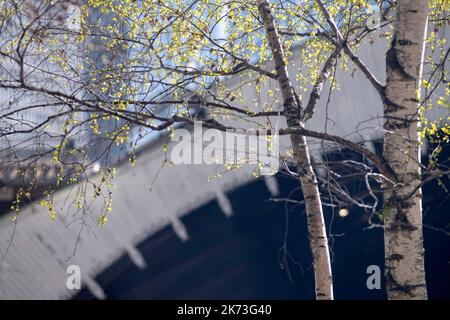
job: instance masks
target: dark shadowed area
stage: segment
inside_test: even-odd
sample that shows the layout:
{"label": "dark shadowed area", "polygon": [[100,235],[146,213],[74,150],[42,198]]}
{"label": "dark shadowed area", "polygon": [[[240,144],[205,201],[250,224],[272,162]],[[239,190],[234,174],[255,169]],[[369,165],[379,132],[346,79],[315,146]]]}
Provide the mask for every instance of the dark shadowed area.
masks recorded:
{"label": "dark shadowed area", "polygon": [[[310,252],[306,235],[306,219],[301,207],[289,205],[287,214],[284,203],[268,201],[270,195],[263,182],[259,181],[235,190],[228,195],[233,207],[234,215],[228,219],[222,212],[215,200],[182,218],[191,238],[184,243],[176,236],[171,227],[167,227],[144,241],[138,247],[147,261],[147,268],[139,270],[126,254],[96,279],[104,290],[108,299],[314,299],[314,286]],[[381,290],[368,290],[366,283],[369,276],[366,272],[368,265],[378,265],[383,273],[383,234],[380,228],[367,229],[367,214],[356,207],[350,207],[348,216],[343,218],[326,207],[327,228],[333,236],[331,240],[335,294],[335,299],[386,299],[383,280]],[[450,299],[450,236],[434,228],[443,228],[450,223],[450,200],[443,186],[434,181],[423,188],[424,196],[426,266],[429,295],[430,299]],[[277,180],[280,186],[281,198],[286,197],[298,186],[295,181],[279,176]],[[89,291],[83,288],[74,299],[94,299]],[[448,148],[440,156],[448,158],[450,153]],[[447,176],[442,181],[448,188],[450,184]],[[300,198],[299,191],[291,195],[292,198]],[[356,192],[359,184],[353,184],[352,188]],[[287,252],[283,251],[286,236]]]}

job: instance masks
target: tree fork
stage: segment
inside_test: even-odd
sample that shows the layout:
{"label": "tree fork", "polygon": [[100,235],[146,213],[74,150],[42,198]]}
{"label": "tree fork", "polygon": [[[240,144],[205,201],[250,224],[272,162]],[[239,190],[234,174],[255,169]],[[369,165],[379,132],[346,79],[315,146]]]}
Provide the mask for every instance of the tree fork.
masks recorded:
{"label": "tree fork", "polygon": [[[333,291],[331,265],[328,243],[320,196],[317,179],[313,170],[305,136],[298,134],[290,134],[296,168],[298,172],[306,207],[308,231],[308,236],[312,254],[315,280],[315,285],[316,299],[321,300],[333,300]],[[295,93],[290,80],[286,64],[286,60],[277,29],[276,28],[269,4],[266,0],[258,0],[258,5],[261,17],[263,21],[278,77],[279,86],[282,93],[285,115],[289,128],[303,128],[301,102],[299,98]]]}

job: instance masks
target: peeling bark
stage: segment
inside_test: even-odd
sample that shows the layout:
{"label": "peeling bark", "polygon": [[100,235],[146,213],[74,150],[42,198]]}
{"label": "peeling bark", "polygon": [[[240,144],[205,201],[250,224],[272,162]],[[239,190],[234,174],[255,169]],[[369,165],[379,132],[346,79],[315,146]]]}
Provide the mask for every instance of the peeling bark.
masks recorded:
{"label": "peeling bark", "polygon": [[[305,137],[299,134],[291,134],[290,137],[292,144],[295,164],[298,172],[306,207],[309,243],[312,251],[315,282],[316,299],[325,300],[329,300],[333,299],[332,278],[330,257],[321,201],[316,177],[312,167],[307,144]],[[259,11],[263,21],[271,50],[279,84],[282,94],[285,114],[289,128],[303,128],[301,102],[293,89],[288,72],[285,59],[286,59],[268,2],[265,0],[258,0]]]}
{"label": "peeling bark", "polygon": [[[394,172],[398,183],[393,187],[388,188],[384,195],[384,208],[388,214],[385,223],[384,237],[385,255],[385,270],[388,299],[427,299],[427,295],[424,265],[424,251],[423,247],[421,189],[414,191],[414,187],[420,183],[420,136],[418,132],[419,124],[419,106],[417,96],[422,69],[424,46],[428,13],[428,1],[420,0],[398,0],[394,35],[392,43],[386,57],[387,79],[384,95],[385,136],[384,141],[384,158]],[[413,194],[409,199],[405,196]]]}

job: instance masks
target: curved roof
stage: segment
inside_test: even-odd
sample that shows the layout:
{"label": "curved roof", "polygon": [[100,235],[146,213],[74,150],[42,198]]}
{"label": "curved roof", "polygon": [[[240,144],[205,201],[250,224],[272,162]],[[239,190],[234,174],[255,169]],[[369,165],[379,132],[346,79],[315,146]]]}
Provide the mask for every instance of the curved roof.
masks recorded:
{"label": "curved roof", "polygon": [[217,197],[225,214],[231,215],[232,209],[225,195],[227,191],[254,179],[251,173],[253,169],[248,167],[205,183],[208,178],[218,173],[217,166],[184,165],[168,167],[161,170],[151,192],[148,187],[161,166],[164,156],[160,149],[153,149],[142,155],[134,167],[126,163],[118,167],[115,182],[118,188],[113,197],[113,211],[107,224],[102,227],[96,225],[96,212],[100,211],[105,202],[99,199],[92,202],[87,212],[82,212],[70,204],[75,190],[68,188],[58,191],[55,195],[55,209],[58,213],[52,222],[46,208],[35,202],[23,208],[17,224],[12,222],[10,214],[2,216],[0,220],[0,248],[2,255],[8,250],[6,257],[0,264],[0,299],[47,299],[68,298],[77,292],[66,289],[66,267],[75,264],[80,266],[82,281],[101,298],[102,292],[93,279],[96,275],[127,251],[137,266],[144,267],[145,263],[134,245],[166,225],[171,224],[175,232],[183,242],[189,238],[189,231],[185,229],[179,217]]}

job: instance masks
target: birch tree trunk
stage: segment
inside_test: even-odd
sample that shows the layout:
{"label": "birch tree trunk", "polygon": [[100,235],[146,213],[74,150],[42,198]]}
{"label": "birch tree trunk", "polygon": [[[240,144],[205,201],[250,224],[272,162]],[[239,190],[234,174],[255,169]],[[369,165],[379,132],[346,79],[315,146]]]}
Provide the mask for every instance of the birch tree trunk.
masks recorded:
{"label": "birch tree trunk", "polygon": [[420,136],[418,132],[419,122],[419,111],[418,91],[422,68],[428,13],[428,1],[422,0],[398,0],[394,35],[391,47],[387,54],[387,81],[385,91],[384,111],[385,119],[384,157],[396,176],[398,183],[386,191],[384,195],[385,225],[384,235],[385,257],[385,270],[388,299],[427,299],[427,295],[424,265],[424,257],[422,225],[421,189],[414,191],[414,187],[420,183]]}
{"label": "birch tree trunk", "polygon": [[[294,134],[290,136],[293,149],[294,159],[302,189],[306,208],[309,241],[312,253],[315,282],[315,287],[316,299],[321,300],[333,300],[331,264],[327,237],[317,180],[313,170],[305,137],[298,134]],[[279,86],[282,93],[284,109],[289,128],[298,128],[304,126],[301,120],[301,104],[300,100],[293,89],[289,76],[286,63],[286,58],[281,43],[268,2],[265,0],[258,0],[259,9],[265,28],[269,44],[271,48],[274,64],[278,77]]]}

